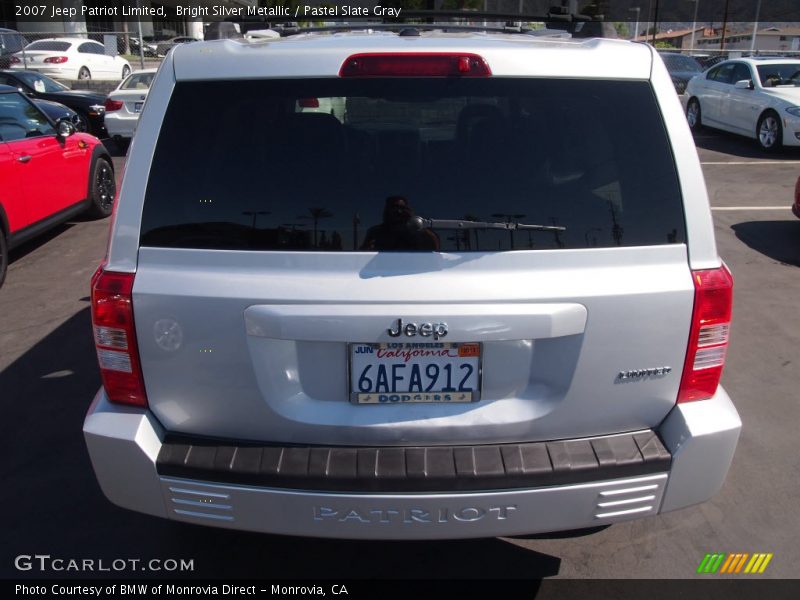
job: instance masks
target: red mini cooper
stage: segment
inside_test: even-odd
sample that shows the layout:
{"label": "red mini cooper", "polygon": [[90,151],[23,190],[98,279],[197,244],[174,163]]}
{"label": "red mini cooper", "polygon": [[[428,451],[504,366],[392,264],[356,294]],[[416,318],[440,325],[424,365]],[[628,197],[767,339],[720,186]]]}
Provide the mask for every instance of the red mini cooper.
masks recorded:
{"label": "red mini cooper", "polygon": [[10,249],[83,211],[96,218],[108,216],[112,211],[116,188],[111,159],[101,142],[91,135],[76,132],[73,124],[65,120],[55,123],[14,87],[0,85],[0,286],[3,282],[8,265],[8,253]]}

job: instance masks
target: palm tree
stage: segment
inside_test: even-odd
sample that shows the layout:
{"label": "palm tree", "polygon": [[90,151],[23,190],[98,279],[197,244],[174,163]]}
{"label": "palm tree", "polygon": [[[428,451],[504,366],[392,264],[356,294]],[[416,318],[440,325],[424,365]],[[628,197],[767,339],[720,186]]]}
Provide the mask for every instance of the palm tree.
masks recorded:
{"label": "palm tree", "polygon": [[311,217],[302,216],[297,218],[310,218],[313,222],[313,242],[315,248],[317,245],[317,236],[319,220],[332,217],[333,213],[326,208],[318,207],[307,208]]}

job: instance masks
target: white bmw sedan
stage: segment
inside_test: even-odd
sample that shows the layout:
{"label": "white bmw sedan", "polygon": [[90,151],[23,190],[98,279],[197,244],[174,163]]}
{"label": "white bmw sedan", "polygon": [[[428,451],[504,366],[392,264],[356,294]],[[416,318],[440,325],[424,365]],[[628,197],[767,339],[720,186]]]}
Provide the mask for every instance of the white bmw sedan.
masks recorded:
{"label": "white bmw sedan", "polygon": [[156,73],[157,69],[145,69],[132,74],[122,82],[115,90],[110,93],[105,101],[105,110],[104,123],[109,135],[126,149],[133,136],[151,84]]}
{"label": "white bmw sedan", "polygon": [[774,151],[783,146],[800,146],[800,60],[743,58],[719,63],[704,73],[690,80],[687,86],[687,119],[693,131],[706,126],[754,138],[765,151]]}
{"label": "white bmw sedan", "polygon": [[11,59],[11,68],[34,70],[54,78],[72,80],[102,79],[107,80],[122,80],[132,72],[128,61],[119,56],[107,55],[104,46],[98,42],[82,38],[52,38],[35,41],[25,47],[24,52],[15,53]]}

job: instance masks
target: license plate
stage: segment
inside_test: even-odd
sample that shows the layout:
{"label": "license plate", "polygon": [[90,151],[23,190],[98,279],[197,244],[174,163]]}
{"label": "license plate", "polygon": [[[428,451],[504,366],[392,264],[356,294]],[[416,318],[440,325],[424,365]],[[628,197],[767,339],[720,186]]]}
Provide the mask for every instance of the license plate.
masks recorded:
{"label": "license plate", "polygon": [[144,102],[135,102],[134,107],[134,112],[137,113],[141,112]]}
{"label": "license plate", "polygon": [[390,343],[376,344],[360,343],[350,345],[350,397],[353,402],[359,404],[468,403],[480,399],[481,347],[479,343]]}

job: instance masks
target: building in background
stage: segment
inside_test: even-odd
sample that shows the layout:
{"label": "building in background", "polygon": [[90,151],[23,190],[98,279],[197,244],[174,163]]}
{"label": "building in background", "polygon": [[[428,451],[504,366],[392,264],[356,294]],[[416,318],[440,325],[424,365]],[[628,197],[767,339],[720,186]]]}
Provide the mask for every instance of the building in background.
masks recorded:
{"label": "building in background", "polygon": [[[769,27],[757,31],[754,50],[760,53],[779,52],[800,52],[800,27]],[[728,32],[725,37],[725,50],[731,50],[749,51],[753,45],[752,28],[748,31]],[[718,50],[721,43],[721,36],[719,30],[712,35],[697,39],[698,49]]]}
{"label": "building in background", "polygon": [[[655,37],[656,43],[660,42],[668,44],[676,49],[684,49],[689,50],[692,36],[692,29],[670,30],[665,32],[657,33]],[[647,35],[636,36],[635,41],[652,43],[653,38],[651,33]],[[698,27],[694,29],[695,37],[695,46],[700,38],[705,27]]]}

